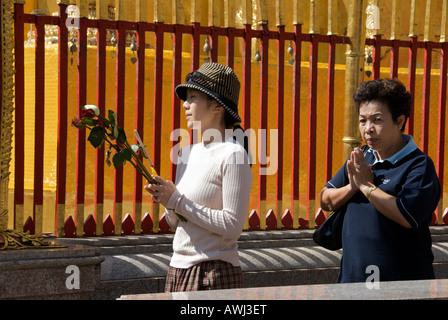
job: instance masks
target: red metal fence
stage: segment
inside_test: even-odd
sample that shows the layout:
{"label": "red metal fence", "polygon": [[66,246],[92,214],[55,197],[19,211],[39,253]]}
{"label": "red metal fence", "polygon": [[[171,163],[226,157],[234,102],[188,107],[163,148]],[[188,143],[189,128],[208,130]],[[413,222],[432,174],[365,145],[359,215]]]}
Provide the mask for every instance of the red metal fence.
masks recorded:
{"label": "red metal fence", "polygon": [[[198,69],[200,62],[200,35],[208,35],[210,40],[210,61],[218,61],[219,36],[225,38],[227,65],[234,67],[234,39],[241,38],[243,42],[242,77],[242,103],[240,107],[244,128],[251,128],[255,122],[260,129],[268,129],[268,117],[276,117],[275,127],[278,131],[278,170],[276,174],[276,192],[277,208],[267,210],[266,205],[267,176],[260,173],[258,177],[258,206],[248,216],[248,230],[286,228],[307,228],[309,221],[319,225],[326,217],[320,208],[315,218],[316,185],[317,85],[319,43],[328,45],[326,145],[325,164],[325,178],[330,179],[335,169],[333,163],[335,70],[336,46],[348,44],[349,38],[345,36],[303,33],[301,24],[294,25],[294,32],[286,32],[284,26],[272,31],[264,23],[259,30],[253,30],[249,24],[242,28],[202,26],[198,23],[187,25],[80,18],[77,41],[77,105],[86,105],[87,61],[87,28],[97,28],[97,106],[105,113],[106,78],[105,66],[106,30],[115,30],[117,42],[115,107],[120,127],[124,124],[125,49],[127,32],[134,31],[136,35],[136,104],[135,127],[142,136],[145,127],[144,120],[149,111],[153,117],[152,136],[153,140],[152,155],[156,170],[160,172],[161,152],[162,97],[164,34],[171,33],[173,44],[173,67],[172,84],[173,88],[182,81],[182,47],[183,35],[191,35],[191,70]],[[113,212],[103,217],[104,191],[104,148],[96,150],[95,201],[95,212],[85,217],[86,134],[84,130],[77,130],[76,161],[76,202],[72,213],[66,207],[66,185],[67,163],[67,141],[69,117],[67,113],[67,67],[70,55],[68,31],[66,25],[66,5],[59,4],[59,16],[40,16],[24,13],[22,4],[16,3],[14,7],[15,29],[15,110],[14,216],[18,221],[24,218],[17,208],[24,208],[24,94],[24,24],[35,25],[35,120],[34,199],[33,213],[23,227],[30,232],[42,233],[43,205],[43,154],[45,102],[43,94],[45,90],[45,25],[58,26],[59,59],[58,90],[58,133],[55,234],[66,237],[161,232],[170,232],[157,204],[152,204],[151,213],[142,214],[143,184],[140,174],[134,173],[134,211],[123,218],[123,168],[117,169],[114,177]],[[412,94],[415,89],[417,50],[422,49],[425,53],[423,85],[421,149],[428,152],[429,97],[431,69],[431,52],[436,49],[441,51],[439,98],[438,104],[439,116],[437,135],[437,157],[435,161],[442,186],[444,174],[447,62],[448,42],[419,41],[414,36],[407,40],[387,40],[377,36],[365,43],[373,47],[373,78],[379,78],[381,49],[387,47],[391,49],[390,76],[397,77],[399,48],[409,48],[409,68],[408,87]],[[293,73],[292,106],[292,132],[284,132],[285,56],[285,45],[292,42]],[[154,102],[144,101],[145,55],[145,37],[147,32],[155,34]],[[308,139],[306,174],[306,216],[298,216],[299,189],[299,161],[299,145],[301,139]],[[301,105],[300,99],[302,68],[302,46],[306,42],[309,46],[308,105]],[[286,165],[291,165],[291,207],[282,213],[283,187],[283,172]],[[274,80],[268,76],[268,51],[271,41],[276,41],[278,50],[277,74]],[[260,103],[257,107],[251,100],[251,68],[260,68]],[[268,115],[268,84],[277,80],[277,115]],[[171,126],[173,130],[180,127],[179,100],[173,92],[171,100],[172,117]],[[308,137],[300,136],[300,112],[301,108],[308,108]],[[253,38],[259,39],[261,60],[257,64],[253,63],[251,55]],[[439,206],[439,215],[435,215],[434,224],[447,223],[447,213],[442,217]],[[284,147],[292,149],[292,161],[283,158]],[[283,141],[286,134],[292,135],[292,145],[284,146]],[[251,118],[251,108],[259,108],[259,119]],[[408,133],[414,133],[413,117],[408,126]],[[176,165],[171,164],[171,177],[175,176]],[[259,173],[266,165],[259,163]],[[153,102],[153,110],[147,108]]]}

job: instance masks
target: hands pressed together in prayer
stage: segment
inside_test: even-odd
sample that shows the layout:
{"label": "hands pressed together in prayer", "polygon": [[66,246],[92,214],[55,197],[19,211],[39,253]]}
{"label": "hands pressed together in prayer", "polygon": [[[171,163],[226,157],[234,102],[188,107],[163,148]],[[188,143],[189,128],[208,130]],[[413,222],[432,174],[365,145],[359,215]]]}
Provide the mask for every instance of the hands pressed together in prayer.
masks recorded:
{"label": "hands pressed together in prayer", "polygon": [[374,183],[374,175],[372,171],[372,165],[367,165],[366,162],[363,151],[359,148],[355,148],[351,153],[350,159],[347,162],[347,168],[350,184],[353,190],[358,190],[362,191],[363,188],[370,188]]}

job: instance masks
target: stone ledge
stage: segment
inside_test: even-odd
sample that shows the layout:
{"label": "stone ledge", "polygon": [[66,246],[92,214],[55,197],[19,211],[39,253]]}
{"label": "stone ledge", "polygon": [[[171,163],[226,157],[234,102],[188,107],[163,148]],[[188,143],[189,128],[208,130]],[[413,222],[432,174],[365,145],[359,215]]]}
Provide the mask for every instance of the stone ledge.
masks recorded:
{"label": "stone ledge", "polygon": [[[270,230],[272,231],[243,232],[238,242],[240,259],[245,283],[245,287],[251,287],[327,283],[336,283],[342,250],[330,251],[315,245],[312,239],[313,230]],[[76,243],[89,244],[105,257],[101,267],[101,283],[99,289],[95,294],[96,299],[117,299],[121,294],[163,292],[165,279],[172,253],[172,245],[173,234],[153,234],[115,237],[60,239],[63,243]],[[435,258],[434,266],[437,278],[448,278],[448,226],[431,227],[431,232],[433,239],[433,250]]]}
{"label": "stone ledge", "polygon": [[[240,261],[243,272],[267,271],[301,269],[330,268],[338,268],[342,254],[341,250],[335,251],[331,251],[315,246],[313,247],[296,247],[288,248],[284,247],[251,249],[245,249],[239,250]],[[148,253],[121,255],[114,255],[106,256],[101,269],[101,280],[106,281],[124,279],[134,279],[152,277],[162,277],[166,275],[172,253],[166,252],[164,253]],[[448,264],[448,243],[438,243],[433,244],[434,264],[441,263]]]}
{"label": "stone ledge", "polygon": [[[171,252],[174,234],[147,234],[145,235],[112,236],[77,238],[59,238],[57,241],[64,244],[79,244],[89,246],[95,248],[103,255],[129,254],[148,253],[156,253]],[[312,238],[313,229],[301,229],[297,230],[280,230],[258,231],[243,232],[238,241],[238,249],[286,247],[303,247],[316,246]],[[433,243],[440,242],[448,242],[448,226],[437,226],[430,227]]]}
{"label": "stone ledge", "polygon": [[[0,257],[0,299],[90,299],[95,291],[100,286],[100,265],[104,258],[100,256],[96,249],[80,245],[68,245],[67,248],[52,249],[48,248],[37,249],[9,250],[1,252]],[[80,285],[79,289],[69,289],[66,285],[67,278],[72,274],[66,274],[66,267],[73,264],[79,268],[79,281]]]}
{"label": "stone ledge", "polygon": [[442,279],[440,280],[402,281],[380,282],[378,289],[368,289],[365,283],[335,284],[323,284],[250,288],[221,290],[181,292],[177,293],[160,293],[148,294],[126,295],[121,296],[120,300],[195,300],[199,301],[210,300],[222,301],[237,300],[250,300],[254,301],[281,300],[407,300],[448,299],[448,279]]}

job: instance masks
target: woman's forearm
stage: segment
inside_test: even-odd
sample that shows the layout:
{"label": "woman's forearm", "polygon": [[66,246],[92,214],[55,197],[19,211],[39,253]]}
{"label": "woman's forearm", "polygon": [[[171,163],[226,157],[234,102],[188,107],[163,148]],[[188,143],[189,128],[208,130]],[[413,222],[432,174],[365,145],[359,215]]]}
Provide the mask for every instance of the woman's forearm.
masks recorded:
{"label": "woman's forearm", "polygon": [[321,208],[326,211],[334,211],[340,208],[344,205],[355,195],[357,191],[353,187],[349,184],[345,186],[340,188],[324,188],[321,193]]}
{"label": "woman's forearm", "polygon": [[[401,226],[405,228],[413,228],[410,224],[401,213],[396,203],[397,198],[389,194],[378,188],[371,192],[368,199],[371,203],[381,214],[397,223]],[[368,190],[370,186],[363,186],[360,191],[367,195]]]}

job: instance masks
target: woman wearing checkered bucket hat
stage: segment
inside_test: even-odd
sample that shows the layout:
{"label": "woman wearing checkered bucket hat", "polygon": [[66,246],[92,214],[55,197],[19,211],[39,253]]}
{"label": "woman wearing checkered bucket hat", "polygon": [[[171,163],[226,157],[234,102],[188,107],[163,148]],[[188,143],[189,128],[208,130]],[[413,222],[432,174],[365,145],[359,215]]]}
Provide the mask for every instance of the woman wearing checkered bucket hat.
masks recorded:
{"label": "woman wearing checkered bucket hat", "polygon": [[175,88],[175,92],[183,102],[188,129],[200,129],[202,138],[201,142],[183,148],[179,153],[175,184],[155,175],[157,185],[150,184],[144,187],[152,196],[153,200],[162,204],[166,209],[166,215],[169,225],[176,230],[173,243],[173,253],[167,277],[165,292],[237,288],[242,286],[242,275],[237,248],[237,240],[241,234],[247,213],[253,176],[250,168],[247,150],[235,138],[235,130],[242,130],[237,108],[240,86],[239,80],[231,68],[217,63],[206,63],[197,70],[187,75],[185,82]]}

